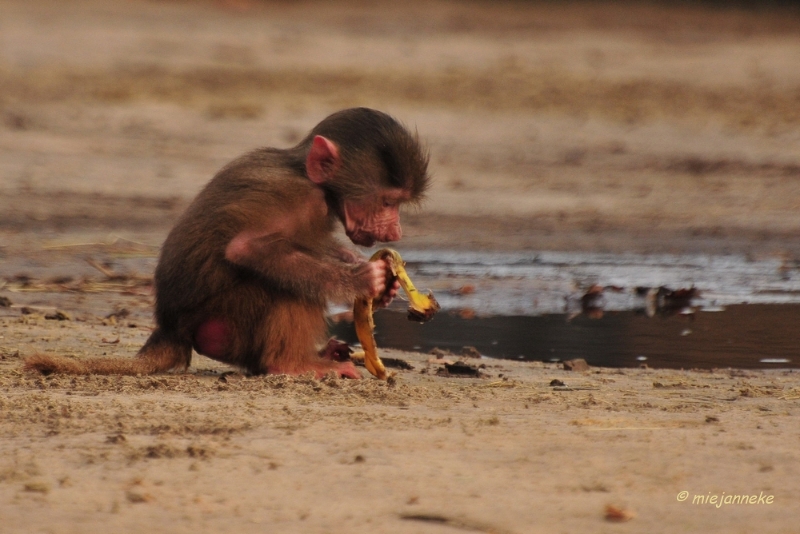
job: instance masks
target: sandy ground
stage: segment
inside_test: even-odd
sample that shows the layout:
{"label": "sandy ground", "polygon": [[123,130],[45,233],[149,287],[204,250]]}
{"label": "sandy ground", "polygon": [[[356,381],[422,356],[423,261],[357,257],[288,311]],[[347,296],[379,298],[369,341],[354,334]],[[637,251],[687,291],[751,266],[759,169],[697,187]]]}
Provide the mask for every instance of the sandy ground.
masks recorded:
{"label": "sandy ground", "polygon": [[[276,377],[245,378],[198,356],[193,373],[150,377],[38,377],[21,373],[22,358],[34,352],[131,357],[150,332],[152,296],[147,284],[159,245],[179,212],[217,169],[234,157],[257,146],[289,146],[330,111],[361,104],[387,110],[418,130],[430,145],[435,184],[421,211],[406,214],[404,248],[742,253],[752,257],[782,257],[795,267],[800,255],[800,18],[797,11],[586,3],[353,3],[15,1],[0,1],[0,295],[14,305],[0,308],[0,529],[4,532],[542,532],[795,532],[800,490],[798,459],[800,384],[796,373],[725,370],[711,373],[644,369],[569,372],[552,365],[486,361],[483,378],[444,378],[430,355],[386,351],[416,367],[398,372],[395,383]],[[88,257],[117,270],[123,258],[139,275],[112,282],[85,263]],[[698,504],[697,498],[757,495],[755,504]],[[617,523],[606,518],[609,504],[630,520]],[[50,319],[60,309],[68,320]]]}

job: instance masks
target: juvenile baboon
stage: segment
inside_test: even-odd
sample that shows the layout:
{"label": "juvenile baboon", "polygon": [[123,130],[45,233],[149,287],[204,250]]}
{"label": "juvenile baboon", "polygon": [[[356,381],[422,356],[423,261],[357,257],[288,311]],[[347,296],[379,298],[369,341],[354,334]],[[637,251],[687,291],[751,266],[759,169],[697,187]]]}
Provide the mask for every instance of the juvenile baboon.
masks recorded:
{"label": "juvenile baboon", "polygon": [[25,367],[45,373],[145,374],[189,367],[193,347],[200,354],[244,369],[253,374],[315,372],[319,377],[330,371],[352,378],[361,377],[351,362],[336,361],[337,341],[319,350],[326,337],[325,311],[328,301],[352,301],[357,296],[387,295],[386,302],[397,293],[397,285],[386,288],[387,266],[383,261],[367,262],[332,237],[339,221],[352,243],[365,246],[401,239],[399,205],[420,200],[429,183],[428,155],[416,136],[387,114],[363,107],[339,111],[320,122],[297,146],[287,149],[263,148],[240,157],[223,168],[198,195],[166,238],[155,273],[156,328],[135,359],[101,358],[79,360],[40,354],[28,358]]}

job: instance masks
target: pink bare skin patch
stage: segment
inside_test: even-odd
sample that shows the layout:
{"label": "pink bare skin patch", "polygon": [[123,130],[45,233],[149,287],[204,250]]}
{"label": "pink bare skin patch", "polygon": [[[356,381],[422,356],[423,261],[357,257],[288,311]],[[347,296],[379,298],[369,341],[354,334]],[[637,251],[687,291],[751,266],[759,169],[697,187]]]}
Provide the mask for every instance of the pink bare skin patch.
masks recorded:
{"label": "pink bare skin patch", "polygon": [[376,241],[383,242],[391,242],[400,240],[402,236],[399,206],[404,202],[409,200],[409,193],[399,189],[391,189],[355,202],[345,200],[342,207],[342,221],[344,225],[346,234],[353,243],[363,246],[372,246]]}
{"label": "pink bare skin patch", "polygon": [[221,319],[209,319],[202,323],[195,332],[194,339],[194,348],[198,353],[211,358],[220,358],[226,354],[230,345],[231,337],[230,329],[225,321]]}

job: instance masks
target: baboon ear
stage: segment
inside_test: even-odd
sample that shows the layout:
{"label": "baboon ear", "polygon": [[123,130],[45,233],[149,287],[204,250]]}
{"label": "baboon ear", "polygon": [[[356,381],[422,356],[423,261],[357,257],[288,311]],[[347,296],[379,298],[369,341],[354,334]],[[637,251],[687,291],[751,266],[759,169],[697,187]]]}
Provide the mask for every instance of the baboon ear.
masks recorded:
{"label": "baboon ear", "polygon": [[307,157],[306,166],[307,175],[311,181],[318,185],[320,185],[330,180],[340,166],[340,160],[338,148],[333,142],[322,136],[316,135],[313,140]]}

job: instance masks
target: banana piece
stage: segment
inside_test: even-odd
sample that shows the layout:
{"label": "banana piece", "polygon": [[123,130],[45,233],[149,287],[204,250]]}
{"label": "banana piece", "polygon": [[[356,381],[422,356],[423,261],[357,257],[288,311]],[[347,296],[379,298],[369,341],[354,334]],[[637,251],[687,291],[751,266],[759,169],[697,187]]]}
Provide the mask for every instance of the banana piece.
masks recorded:
{"label": "banana piece", "polygon": [[[426,295],[419,292],[413,285],[404,268],[404,263],[398,252],[392,249],[384,248],[373,254],[369,261],[385,260],[390,266],[392,274],[392,279],[388,281],[387,286],[391,286],[396,278],[409,299],[408,319],[420,322],[427,322],[441,308],[431,292]],[[354,305],[354,318],[356,333],[364,351],[364,360],[365,366],[370,373],[379,379],[385,380],[388,376],[387,372],[377,352],[377,347],[374,339],[373,300],[368,298],[356,298]]]}

